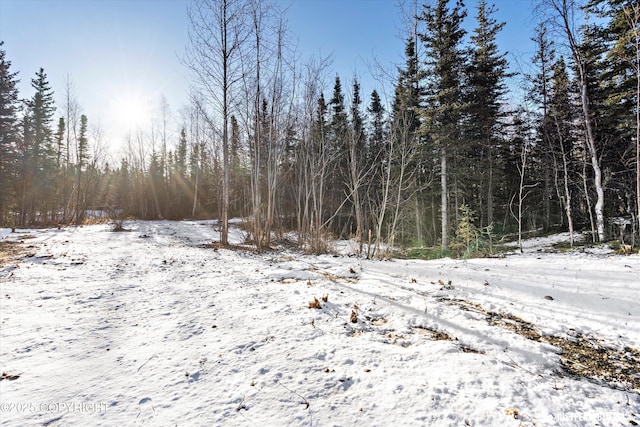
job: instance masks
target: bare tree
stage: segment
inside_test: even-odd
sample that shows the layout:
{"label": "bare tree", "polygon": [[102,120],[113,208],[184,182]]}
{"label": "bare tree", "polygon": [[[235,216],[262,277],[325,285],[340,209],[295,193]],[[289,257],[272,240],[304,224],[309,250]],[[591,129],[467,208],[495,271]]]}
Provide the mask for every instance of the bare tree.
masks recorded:
{"label": "bare tree", "polygon": [[230,168],[229,161],[229,125],[234,87],[241,77],[241,52],[247,37],[247,21],[248,13],[246,0],[194,0],[188,10],[190,26],[189,35],[189,45],[186,52],[186,64],[194,74],[196,82],[203,95],[203,99],[214,112],[222,130],[223,168],[223,186],[221,229],[221,243],[228,246]]}
{"label": "bare tree", "polygon": [[63,177],[63,213],[62,222],[67,223],[71,220],[73,211],[71,207],[74,195],[77,190],[72,184],[71,173],[71,160],[75,154],[73,151],[77,143],[77,128],[81,110],[74,91],[74,85],[70,75],[66,75],[64,83],[64,107],[66,126],[64,170]]}
{"label": "bare tree", "polygon": [[318,60],[312,59],[305,65],[304,76],[302,83],[302,99],[303,103],[299,127],[300,142],[295,148],[294,159],[296,183],[295,190],[299,241],[309,252],[323,252],[327,250],[327,233],[324,212],[325,191],[330,162],[327,148],[326,121],[326,113],[327,107],[322,94],[322,86],[325,76],[325,72],[329,62],[329,58],[322,58]]}
{"label": "bare tree", "polygon": [[252,0],[249,4],[249,11],[251,19],[250,36],[242,53],[242,94],[235,106],[247,135],[251,172],[250,176],[251,190],[251,234],[257,248],[269,247],[274,226],[276,222],[277,192],[281,163],[288,131],[293,127],[292,116],[294,102],[295,76],[295,60],[288,59],[287,32],[283,14],[274,2]]}
{"label": "bare tree", "polygon": [[604,206],[605,202],[603,182],[603,176],[596,142],[594,137],[587,80],[586,62],[581,50],[581,45],[574,27],[574,17],[577,6],[574,0],[545,0],[547,5],[556,13],[559,20],[558,25],[565,36],[567,41],[577,69],[580,87],[580,99],[586,135],[586,146],[590,156],[591,164],[594,174],[594,184],[597,196],[595,207],[596,223],[598,238],[601,242],[605,240]]}

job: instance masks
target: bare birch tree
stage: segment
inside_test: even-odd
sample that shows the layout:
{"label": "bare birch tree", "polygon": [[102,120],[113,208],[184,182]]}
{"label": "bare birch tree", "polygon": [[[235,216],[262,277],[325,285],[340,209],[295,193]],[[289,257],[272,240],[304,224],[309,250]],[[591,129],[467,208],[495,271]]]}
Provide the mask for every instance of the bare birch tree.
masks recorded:
{"label": "bare birch tree", "polygon": [[580,87],[580,100],[585,131],[585,144],[588,150],[594,175],[594,184],[597,197],[595,207],[596,224],[598,240],[602,242],[606,239],[605,230],[604,209],[605,201],[602,170],[597,144],[594,136],[588,87],[586,62],[581,51],[581,44],[576,33],[574,18],[577,7],[575,0],[545,0],[546,4],[553,10],[559,19],[558,25],[565,36],[578,72],[578,76]]}
{"label": "bare birch tree", "polygon": [[189,33],[189,45],[186,52],[186,64],[194,74],[196,83],[203,95],[203,99],[216,115],[216,121],[220,123],[222,141],[223,161],[221,239],[222,245],[228,245],[230,171],[229,156],[229,125],[234,87],[241,77],[241,52],[247,37],[247,0],[194,0],[188,10],[190,26]]}

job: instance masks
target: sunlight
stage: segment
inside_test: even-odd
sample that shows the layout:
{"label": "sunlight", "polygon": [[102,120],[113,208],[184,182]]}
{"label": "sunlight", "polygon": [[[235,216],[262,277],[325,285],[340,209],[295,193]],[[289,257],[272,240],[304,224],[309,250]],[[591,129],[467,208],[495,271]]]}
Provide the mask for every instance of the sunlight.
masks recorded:
{"label": "sunlight", "polygon": [[143,129],[149,125],[150,117],[150,106],[148,101],[140,92],[129,91],[119,95],[114,98],[110,109],[115,122],[118,128],[125,131],[130,131]]}

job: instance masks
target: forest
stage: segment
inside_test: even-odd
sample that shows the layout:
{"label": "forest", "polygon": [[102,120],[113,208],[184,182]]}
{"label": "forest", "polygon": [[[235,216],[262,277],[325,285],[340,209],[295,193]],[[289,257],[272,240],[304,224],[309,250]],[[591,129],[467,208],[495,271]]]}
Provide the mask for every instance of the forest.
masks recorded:
{"label": "forest", "polygon": [[[505,24],[494,19],[495,7],[483,0],[471,11],[459,0],[441,0],[407,5],[404,60],[392,78],[393,93],[386,97],[382,88],[365,95],[357,79],[332,74],[330,57],[301,58],[290,40],[285,15],[276,2],[244,0],[193,0],[188,7],[189,41],[182,60],[192,75],[192,89],[177,141],[168,130],[168,106],[162,102],[155,124],[127,135],[124,155],[115,163],[106,162],[104,136],[81,111],[69,85],[63,89],[64,104],[56,106],[53,89],[43,68],[31,78],[32,94],[18,93],[19,73],[11,68],[11,52],[0,43],[0,227],[25,227],[82,224],[96,211],[106,212],[111,219],[159,219],[218,218],[222,245],[228,244],[229,219],[241,218],[249,241],[260,251],[294,234],[296,244],[312,253],[326,252],[335,238],[354,238],[367,256],[382,256],[387,247],[435,247],[443,254],[482,250],[480,244],[508,234],[520,239],[531,232],[563,231],[587,233],[594,243],[621,238],[634,245],[640,240],[640,3],[624,0],[540,0],[539,23],[531,36],[537,48],[530,60],[530,73],[519,76],[521,99],[513,102],[514,87],[507,53],[501,51],[495,39]],[[474,29],[467,34],[463,20],[474,19]]]}

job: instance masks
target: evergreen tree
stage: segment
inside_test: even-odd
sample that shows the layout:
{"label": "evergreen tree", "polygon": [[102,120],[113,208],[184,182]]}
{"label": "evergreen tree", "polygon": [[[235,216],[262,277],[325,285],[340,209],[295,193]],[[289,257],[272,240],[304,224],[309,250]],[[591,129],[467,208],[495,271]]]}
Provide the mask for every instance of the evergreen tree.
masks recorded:
{"label": "evergreen tree", "polygon": [[466,16],[462,0],[457,0],[453,9],[447,8],[448,0],[438,0],[436,7],[424,6],[419,19],[426,24],[425,32],[419,35],[427,49],[427,70],[426,89],[427,101],[424,113],[426,117],[427,131],[438,148],[441,161],[441,241],[443,249],[447,249],[449,242],[448,210],[449,198],[447,165],[449,155],[458,150],[461,138],[460,129],[462,118],[463,94],[463,69],[465,62],[465,56],[461,44],[466,33],[461,24]]}
{"label": "evergreen tree", "polygon": [[329,107],[331,114],[329,126],[328,143],[329,143],[328,150],[332,163],[331,168],[333,172],[328,176],[329,204],[327,207],[331,216],[335,215],[333,223],[333,231],[339,235],[344,234],[348,227],[348,213],[352,208],[345,203],[345,196],[349,194],[346,183],[349,182],[348,147],[348,123],[347,114],[344,101],[344,94],[339,76],[336,76],[332,98],[329,103]]}
{"label": "evergreen tree", "polygon": [[539,172],[539,180],[543,182],[543,191],[539,198],[542,208],[543,226],[547,230],[552,223],[552,208],[551,203],[554,193],[553,189],[554,165],[553,147],[551,140],[551,136],[555,128],[549,116],[549,109],[551,86],[555,57],[555,49],[553,43],[549,38],[547,28],[544,23],[540,23],[536,28],[535,36],[531,39],[538,47],[532,60],[537,72],[532,76],[528,76],[531,86],[527,96],[538,109],[536,128],[538,141],[533,147],[531,162],[537,165],[531,169]]}
{"label": "evergreen tree", "polygon": [[[587,142],[581,152],[582,159],[583,197],[587,204],[577,205],[583,220],[588,218],[594,238],[602,242],[606,238],[605,217],[615,215],[618,210],[616,193],[625,190],[620,187],[614,188],[615,183],[608,179],[606,175],[621,173],[621,165],[619,161],[626,147],[621,147],[622,140],[618,121],[621,116],[615,112],[616,108],[608,102],[613,86],[606,81],[610,64],[606,57],[608,48],[606,40],[606,30],[597,23],[588,23],[581,28],[582,34],[578,44],[572,65],[580,79],[580,92],[576,91],[583,103],[584,129],[584,138]],[[593,166],[594,189],[589,189],[587,183],[591,178],[587,165]],[[591,160],[586,152],[591,151]]]}
{"label": "evergreen tree", "polygon": [[556,177],[556,183],[557,193],[564,211],[573,245],[573,227],[574,221],[572,195],[575,191],[572,176],[575,170],[573,156],[575,141],[575,133],[573,129],[575,125],[575,108],[570,99],[571,93],[570,80],[566,70],[566,64],[561,56],[553,68],[552,87],[549,103],[548,114],[549,125],[554,129],[548,135]]}
{"label": "evergreen tree", "polygon": [[14,179],[17,173],[16,152],[19,135],[19,122],[18,113],[20,109],[17,88],[18,81],[17,77],[18,73],[10,70],[11,62],[6,59],[6,52],[2,47],[4,42],[0,41],[0,226],[7,223],[10,206],[15,197]]}
{"label": "evergreen tree", "polygon": [[88,149],[88,138],[87,134],[88,130],[88,121],[87,116],[83,114],[80,118],[80,124],[76,150],[76,221],[79,225],[84,220],[86,207],[85,201],[87,196],[86,191],[88,186],[83,181],[83,171],[89,158]]}
{"label": "evergreen tree", "polygon": [[359,161],[364,153],[365,138],[364,125],[360,107],[361,109],[362,100],[360,96],[360,84],[356,79],[353,84],[352,99],[350,112],[351,112],[350,120],[351,128],[351,134],[357,148]]}
{"label": "evergreen tree", "polygon": [[371,94],[370,106],[367,109],[370,118],[367,142],[368,140],[368,165],[371,166],[375,163],[379,164],[381,160],[380,155],[383,149],[385,137],[385,111],[378,93],[374,88]]}
{"label": "evergreen tree", "polygon": [[186,179],[187,165],[186,163],[187,159],[187,144],[186,129],[182,126],[180,133],[178,147],[176,153],[176,160],[175,165],[179,178]]}
{"label": "evergreen tree", "polygon": [[[637,174],[640,169],[640,163],[636,164],[637,172],[628,166],[637,162],[637,143],[635,139],[639,137],[640,110],[640,6],[626,0],[590,0],[587,6],[588,13],[593,13],[599,18],[586,27],[585,40],[589,43],[583,47],[585,54],[595,58],[590,65],[596,74],[590,87],[592,95],[590,101],[602,103],[600,108],[593,112],[597,137],[602,143],[603,167],[615,178],[607,182],[608,215],[631,215],[640,208],[639,202],[633,203],[632,199],[640,197],[640,193],[631,189],[636,186],[640,187]],[[592,51],[588,55],[586,49]]]}
{"label": "evergreen tree", "polygon": [[365,167],[366,163],[365,152],[365,138],[363,120],[360,109],[362,101],[360,95],[360,85],[356,79],[353,84],[352,99],[350,113],[350,131],[348,139],[348,157],[349,179],[347,182],[348,193],[353,207],[356,222],[355,233],[356,240],[360,242],[360,252],[362,252],[364,225],[364,216],[362,192],[363,181],[369,172]]}
{"label": "evergreen tree", "polygon": [[134,209],[132,195],[132,190],[131,186],[132,182],[132,176],[129,165],[126,159],[124,157],[121,161],[121,165],[116,174],[117,178],[115,196],[115,204],[114,209],[122,219],[130,215],[134,215]]}
{"label": "evergreen tree", "polygon": [[405,68],[399,70],[399,74],[398,81],[396,85],[393,107],[393,125],[395,137],[409,139],[415,138],[420,125],[420,104],[422,92],[420,85],[421,78],[423,77],[419,70],[418,58],[415,43],[412,39],[408,39],[405,48]]}
{"label": "evergreen tree", "polygon": [[65,121],[63,117],[59,117],[58,124],[56,132],[54,136],[56,152],[56,168],[61,168],[63,158],[64,142],[66,127]]}
{"label": "evergreen tree", "polygon": [[423,162],[427,161],[424,154],[424,135],[421,131],[421,120],[420,111],[423,92],[421,81],[424,75],[419,65],[415,39],[412,37],[407,39],[405,47],[405,66],[399,69],[392,109],[391,127],[388,145],[386,149],[388,175],[386,192],[389,196],[388,223],[388,234],[387,238],[392,245],[395,240],[412,240],[415,236],[420,234],[418,218],[408,214],[414,211],[405,208],[410,201],[415,201],[420,188],[420,181],[419,177]]}
{"label": "evergreen tree", "polygon": [[[32,223],[36,222],[36,215],[39,211],[42,216],[40,220],[45,222],[53,218],[47,218],[47,208],[51,207],[51,197],[54,193],[51,189],[52,183],[49,177],[52,167],[52,136],[51,123],[55,110],[52,90],[43,69],[41,68],[31,82],[35,92],[32,98],[27,101],[27,111],[25,115],[22,146],[20,155],[22,159],[23,176],[21,193],[21,211],[20,220],[21,224]],[[54,214],[50,210],[48,214]]]}
{"label": "evergreen tree", "polygon": [[147,192],[145,190],[147,210],[149,213],[147,219],[158,219],[163,217],[164,207],[162,204],[162,196],[164,193],[164,177],[160,156],[154,151],[151,156],[148,172],[147,183]]}
{"label": "evergreen tree", "polygon": [[[507,72],[506,54],[499,52],[496,40],[498,34],[504,26],[505,22],[499,23],[491,16],[496,12],[493,7],[487,7],[485,0],[480,0],[478,5],[477,26],[471,37],[472,45],[470,60],[467,70],[467,131],[468,139],[478,148],[473,151],[474,158],[470,161],[475,165],[485,160],[472,174],[479,181],[483,183],[482,190],[486,191],[486,223],[491,224],[494,220],[494,188],[501,177],[495,176],[499,169],[495,163],[499,160],[500,144],[500,136],[503,132],[504,125],[503,96],[507,92],[505,79],[512,75]],[[485,179],[478,179],[478,173]]]}

